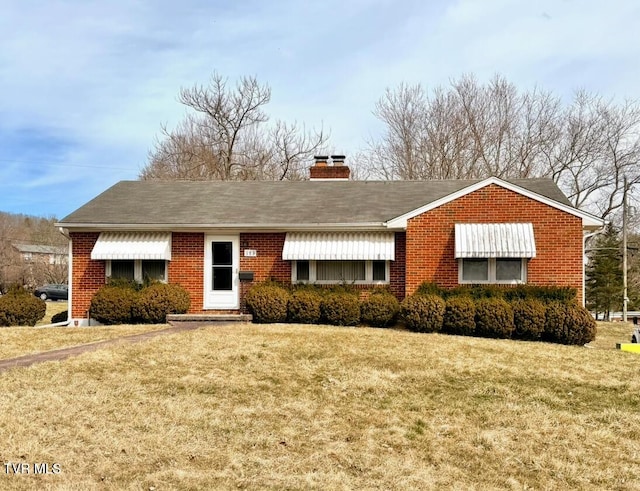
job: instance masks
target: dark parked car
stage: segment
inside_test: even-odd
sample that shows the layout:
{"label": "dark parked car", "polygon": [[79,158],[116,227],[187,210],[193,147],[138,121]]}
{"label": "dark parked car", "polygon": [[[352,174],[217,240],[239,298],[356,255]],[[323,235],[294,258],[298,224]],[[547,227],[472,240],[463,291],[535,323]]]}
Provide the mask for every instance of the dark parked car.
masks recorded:
{"label": "dark parked car", "polygon": [[68,300],[68,285],[64,284],[47,284],[35,290],[34,294],[43,300],[51,299],[52,300]]}

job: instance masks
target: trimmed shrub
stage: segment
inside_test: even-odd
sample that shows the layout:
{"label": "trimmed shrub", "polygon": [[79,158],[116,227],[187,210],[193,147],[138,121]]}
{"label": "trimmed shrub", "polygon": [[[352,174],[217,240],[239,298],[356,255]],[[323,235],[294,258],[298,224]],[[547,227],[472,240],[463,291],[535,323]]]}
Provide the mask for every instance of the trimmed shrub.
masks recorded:
{"label": "trimmed shrub", "polygon": [[444,312],[445,312],[445,303],[443,299],[436,295],[425,295],[415,294],[405,298],[401,304],[400,316],[408,329],[417,332],[437,332],[442,329]]}
{"label": "trimmed shrub", "polygon": [[121,278],[113,278],[109,277],[107,280],[107,286],[123,288],[126,288],[131,290],[138,291],[142,290],[145,286],[148,286],[148,284],[145,285],[141,283],[139,283],[133,279]]}
{"label": "trimmed shrub", "polygon": [[552,301],[547,306],[545,318],[545,326],[542,338],[543,340],[553,342],[559,342],[558,340],[564,338],[564,327],[566,320],[567,311],[565,305],[558,301]]}
{"label": "trimmed shrub", "polygon": [[415,294],[420,295],[435,295],[441,297],[443,297],[446,291],[447,291],[436,284],[431,282],[424,282],[419,285],[415,293]]}
{"label": "trimmed shrub", "polygon": [[546,307],[541,301],[534,298],[529,298],[525,299],[512,301],[512,305],[514,316],[514,325],[513,338],[527,340],[539,340],[544,333],[546,316]]}
{"label": "trimmed shrub", "polygon": [[133,318],[137,321],[154,324],[165,323],[168,314],[182,314],[188,311],[190,304],[190,297],[188,292],[184,288],[176,284],[154,283],[149,286],[141,290],[133,307]]}
{"label": "trimmed shrub", "polygon": [[482,337],[499,338],[510,338],[514,328],[514,315],[513,310],[509,304],[502,298],[482,298],[476,301],[476,308],[475,319],[476,325],[475,334]]}
{"label": "trimmed shrub", "polygon": [[505,293],[506,289],[504,287],[496,285],[471,285],[468,289],[471,296],[475,299],[497,298],[500,299],[504,298]]}
{"label": "trimmed shrub", "polygon": [[315,324],[320,322],[321,318],[321,305],[322,297],[320,293],[314,289],[308,288],[294,290],[289,300],[287,310],[287,318],[289,322],[308,324]]}
{"label": "trimmed shrub", "polygon": [[545,336],[546,340],[561,344],[574,345],[583,345],[594,340],[596,336],[596,322],[588,311],[577,303],[567,304],[556,302],[548,307],[545,329]]}
{"label": "trimmed shrub", "polygon": [[18,288],[11,288],[8,293],[0,297],[0,326],[33,326],[46,315],[46,303],[42,300],[34,296],[24,289],[20,287]]}
{"label": "trimmed shrub", "polygon": [[566,306],[567,311],[565,320],[564,339],[560,341],[564,344],[575,345],[583,345],[595,340],[597,327],[596,322],[588,310],[577,304],[571,304]]}
{"label": "trimmed shrub", "polygon": [[59,313],[53,315],[51,319],[51,323],[53,324],[61,322],[67,321],[68,315],[68,311],[64,310],[66,311],[58,312]]}
{"label": "trimmed shrub", "polygon": [[387,292],[374,292],[366,299],[361,303],[360,312],[362,322],[375,327],[386,327],[394,324],[400,309],[400,304],[395,296]]}
{"label": "trimmed shrub", "polygon": [[521,299],[537,299],[545,303],[553,301],[557,301],[565,303],[570,303],[575,302],[577,291],[575,288],[550,285],[542,285],[544,286],[526,284],[504,289],[504,296],[506,300],[511,301]]}
{"label": "trimmed shrub", "polygon": [[323,297],[321,304],[321,308],[322,320],[328,324],[346,326],[353,326],[358,324],[360,320],[360,304],[357,296],[350,293],[344,293],[332,292]]}
{"label": "trimmed shrub", "polygon": [[448,298],[445,302],[445,310],[443,318],[443,325],[442,329],[445,333],[457,335],[473,335],[475,331],[475,302],[469,295],[461,295]]}
{"label": "trimmed shrub", "polygon": [[128,287],[106,285],[96,292],[91,301],[90,310],[90,316],[105,325],[133,323],[133,309],[137,302],[138,296],[138,292]]}
{"label": "trimmed shrub", "polygon": [[245,299],[247,307],[253,316],[254,322],[261,323],[272,323],[285,322],[287,318],[287,309],[290,297],[290,293],[284,288],[274,283],[270,282],[268,283],[263,283],[253,286],[247,293]]}

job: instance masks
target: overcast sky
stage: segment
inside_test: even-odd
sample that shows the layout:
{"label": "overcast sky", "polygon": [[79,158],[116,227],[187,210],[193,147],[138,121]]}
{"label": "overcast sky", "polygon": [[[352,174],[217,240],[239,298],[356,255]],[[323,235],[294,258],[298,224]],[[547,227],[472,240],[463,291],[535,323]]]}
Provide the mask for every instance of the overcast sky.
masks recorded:
{"label": "overcast sky", "polygon": [[538,86],[567,98],[579,87],[616,99],[640,99],[640,2],[636,0],[443,0],[235,1],[210,0],[0,1],[0,211],[62,218],[121,179],[136,179],[162,123],[172,127],[182,118],[185,109],[175,101],[180,87],[207,82],[214,70],[232,80],[250,74],[272,87],[272,101],[266,109],[271,117],[331,130],[330,150],[351,156],[364,147],[366,137],[378,135],[381,129],[371,110],[386,88],[405,81],[431,88],[470,72],[483,82],[498,73],[523,90]]}

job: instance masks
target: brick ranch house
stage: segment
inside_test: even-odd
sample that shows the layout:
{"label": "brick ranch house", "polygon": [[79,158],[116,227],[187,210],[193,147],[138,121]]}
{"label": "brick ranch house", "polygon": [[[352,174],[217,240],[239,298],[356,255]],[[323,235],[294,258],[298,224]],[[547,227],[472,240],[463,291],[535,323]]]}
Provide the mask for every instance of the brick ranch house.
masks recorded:
{"label": "brick ranch house", "polygon": [[181,285],[191,293],[191,313],[239,312],[244,310],[243,296],[253,284],[270,279],[321,284],[350,283],[365,291],[377,285],[387,285],[400,300],[411,293],[425,280],[445,287],[483,283],[516,284],[520,283],[566,285],[576,288],[581,297],[584,289],[583,236],[604,226],[601,219],[574,208],[551,179],[503,179],[418,181],[349,181],[349,168],[335,155],[331,166],[325,158],[317,158],[308,181],[291,182],[243,181],[121,181],[57,223],[70,240],[70,308],[72,324],[87,325],[91,298],[110,277],[151,278]]}

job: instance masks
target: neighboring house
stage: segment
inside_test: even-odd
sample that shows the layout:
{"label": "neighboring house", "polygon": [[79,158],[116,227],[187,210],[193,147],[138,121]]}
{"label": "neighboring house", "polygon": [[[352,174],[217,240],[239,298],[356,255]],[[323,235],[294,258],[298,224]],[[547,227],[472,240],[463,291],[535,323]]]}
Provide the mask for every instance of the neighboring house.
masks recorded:
{"label": "neighboring house", "polygon": [[34,263],[54,265],[66,264],[68,261],[68,246],[55,246],[39,244],[15,243],[12,245],[20,254],[23,261],[30,263]]}
{"label": "neighboring house", "polygon": [[445,287],[484,283],[515,284],[521,283],[567,285],[583,292],[583,234],[603,227],[603,220],[574,208],[551,179],[407,181],[348,181],[349,169],[336,157],[332,166],[323,158],[317,158],[309,181],[294,182],[234,181],[121,181],[56,224],[69,236],[72,247],[71,299],[73,319],[85,324],[92,296],[111,277],[126,277],[141,281],[145,276],[182,285],[191,293],[191,313],[233,312],[245,309],[243,299],[250,285],[269,279],[287,282],[306,282],[322,284],[349,283],[364,291],[378,285],[386,285],[400,299],[414,292],[422,282],[429,281]]}
{"label": "neighboring house", "polygon": [[9,283],[19,283],[26,287],[35,288],[47,283],[57,283],[66,282],[68,278],[68,245],[57,246],[27,243],[12,243],[13,254],[9,255],[10,262],[10,273],[3,275],[3,279]]}

